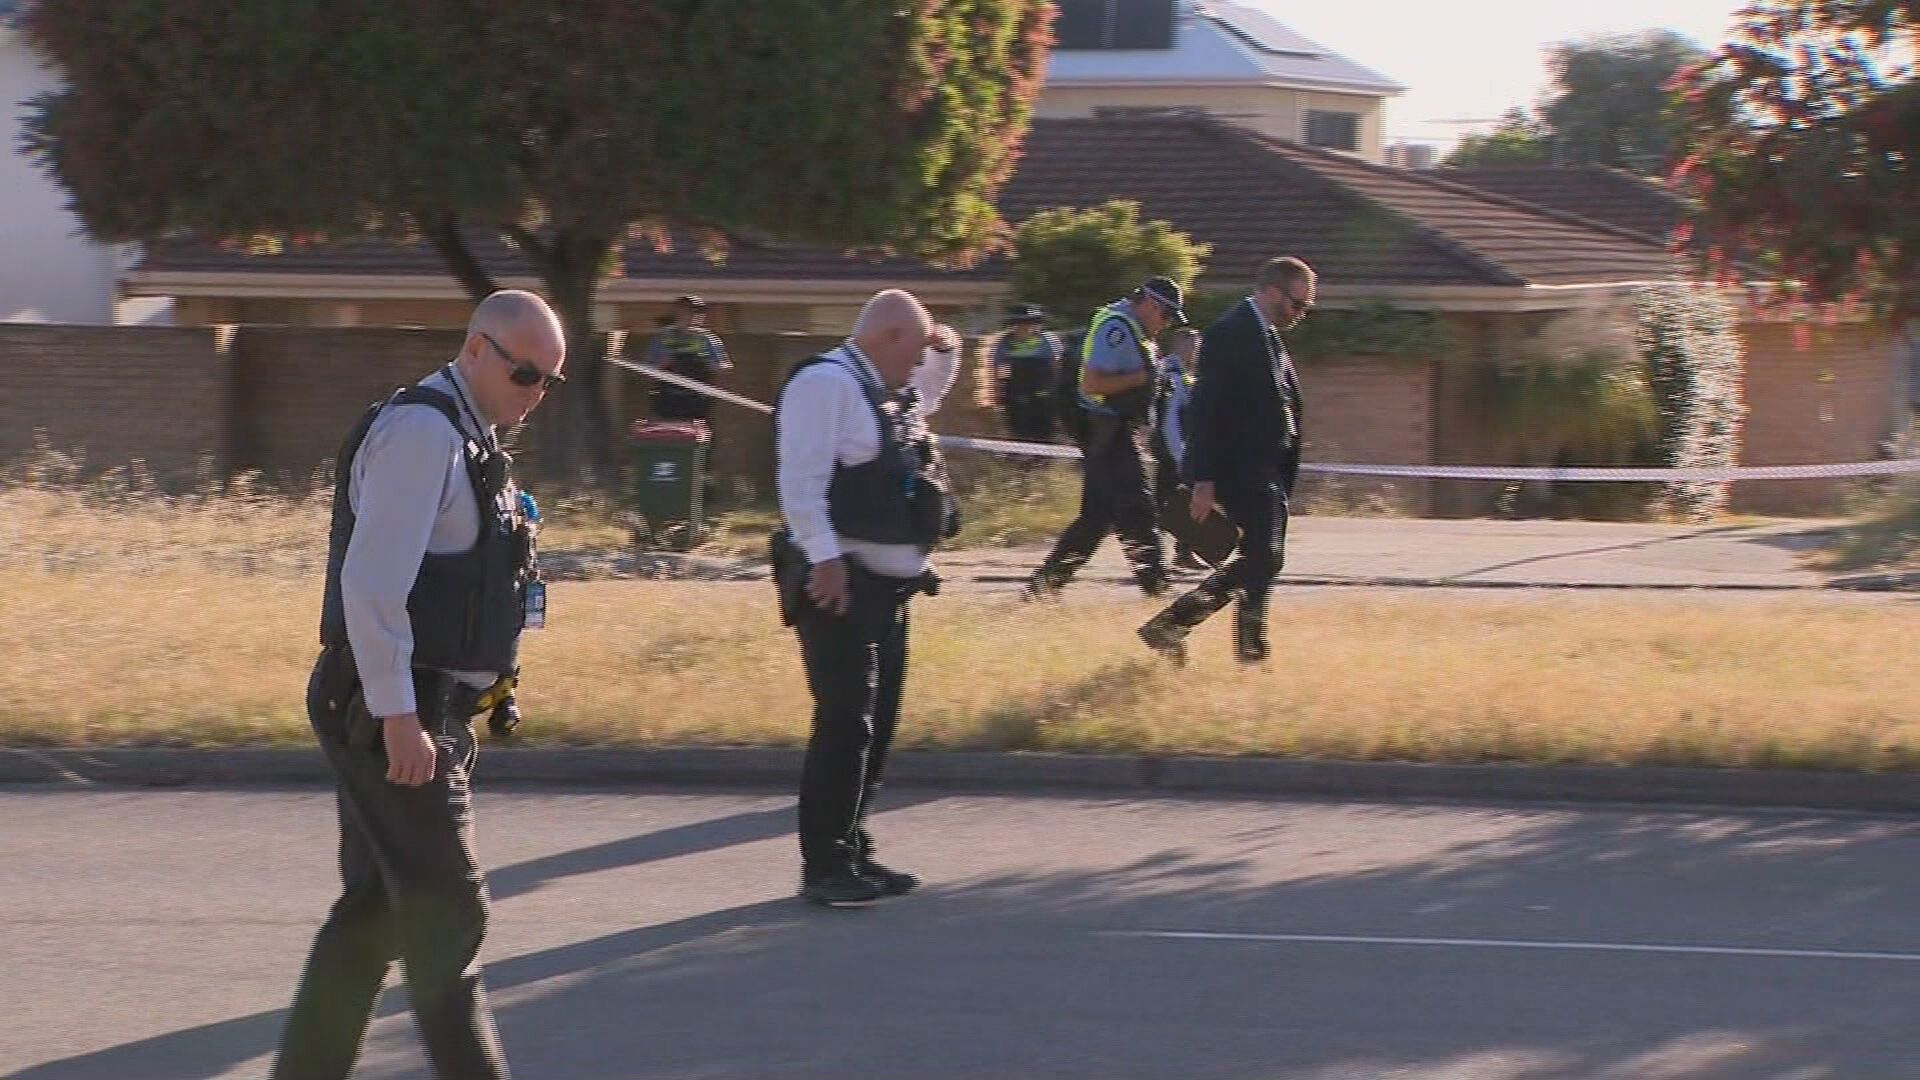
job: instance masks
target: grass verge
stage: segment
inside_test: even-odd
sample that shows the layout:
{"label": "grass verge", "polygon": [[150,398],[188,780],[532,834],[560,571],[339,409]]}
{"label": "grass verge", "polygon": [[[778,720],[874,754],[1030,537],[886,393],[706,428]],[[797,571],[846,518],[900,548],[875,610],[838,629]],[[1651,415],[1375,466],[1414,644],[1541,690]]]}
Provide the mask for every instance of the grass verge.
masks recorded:
{"label": "grass verge", "polygon": [[[1146,658],[1131,630],[1150,610],[1141,600],[1097,600],[1037,609],[992,596],[945,596],[918,604],[904,745],[929,748],[1287,755],[1358,760],[1642,764],[1892,770],[1920,765],[1920,670],[1911,661],[1911,613],[1893,606],[1778,597],[1706,604],[1686,597],[1467,597],[1283,594],[1276,604],[1276,640],[1288,664],[1246,673],[1230,666],[1224,617],[1195,637],[1195,666],[1181,673]],[[308,738],[299,706],[315,640],[318,581],[266,574],[227,578],[180,566],[136,574],[25,570],[0,576],[0,646],[11,661],[0,672],[0,745],[215,745],[300,743]],[[706,744],[795,745],[803,740],[809,705],[792,637],[778,626],[764,586],[591,581],[554,586],[552,626],[526,640],[528,732],[536,743],[632,746]]]}

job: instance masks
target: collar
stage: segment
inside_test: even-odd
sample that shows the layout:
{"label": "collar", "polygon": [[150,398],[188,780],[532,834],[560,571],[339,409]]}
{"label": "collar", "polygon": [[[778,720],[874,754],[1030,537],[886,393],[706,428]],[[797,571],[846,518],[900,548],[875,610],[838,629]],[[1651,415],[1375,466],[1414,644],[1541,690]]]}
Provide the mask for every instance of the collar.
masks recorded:
{"label": "collar", "polygon": [[841,351],[853,361],[854,372],[856,376],[878,388],[884,393],[891,393],[884,379],[870,360],[850,337],[841,345]]}
{"label": "collar", "polygon": [[1275,328],[1251,293],[1246,298],[1246,302],[1254,311],[1264,333],[1270,335],[1275,332]]}
{"label": "collar", "polygon": [[468,381],[456,362],[450,362],[442,371],[456,391],[456,401],[460,407],[460,413],[471,422],[474,428],[466,433],[479,439],[490,448],[497,448],[496,428],[478,410],[478,402]]}

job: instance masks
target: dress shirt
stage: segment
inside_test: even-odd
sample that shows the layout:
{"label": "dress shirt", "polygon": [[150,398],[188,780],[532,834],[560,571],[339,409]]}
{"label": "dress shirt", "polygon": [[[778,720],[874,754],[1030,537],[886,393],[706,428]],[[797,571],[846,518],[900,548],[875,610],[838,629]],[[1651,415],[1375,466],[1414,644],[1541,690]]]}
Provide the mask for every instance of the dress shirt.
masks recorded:
{"label": "dress shirt", "polygon": [[[884,382],[868,358],[850,341],[827,354],[829,362],[811,365],[790,380],[781,395],[776,433],[777,485],[780,508],[794,542],[813,565],[851,555],[872,573],[901,578],[917,577],[928,569],[928,550],[912,544],[882,544],[836,536],[831,522],[827,494],[836,466],[851,467],[877,459],[882,445],[880,426],[861,384],[884,388]],[[957,377],[959,353],[928,352],[908,381],[918,396],[922,416],[930,416],[939,408]]]}
{"label": "dress shirt", "polygon": [[[494,428],[474,412],[472,392],[456,366],[448,365],[419,383],[453,397],[460,407],[461,429],[457,431],[438,410],[424,405],[382,409],[351,463],[348,496],[356,520],[340,579],[347,629],[367,708],[376,718],[417,712],[412,675],[413,634],[406,604],[425,554],[456,554],[470,550],[479,538],[480,516],[465,459],[466,440],[473,439],[493,449],[498,445]],[[489,685],[500,673],[453,673],[475,685]]]}

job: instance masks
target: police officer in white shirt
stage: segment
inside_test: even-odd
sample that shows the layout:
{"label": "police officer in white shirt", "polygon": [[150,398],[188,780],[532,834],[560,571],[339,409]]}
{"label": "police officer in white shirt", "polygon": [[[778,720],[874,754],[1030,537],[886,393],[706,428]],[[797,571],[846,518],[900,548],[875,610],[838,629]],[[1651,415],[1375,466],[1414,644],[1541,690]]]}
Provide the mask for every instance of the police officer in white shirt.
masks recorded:
{"label": "police officer in white shirt", "polygon": [[899,717],[906,666],[909,598],[917,592],[936,592],[928,552],[958,529],[957,510],[937,444],[924,423],[954,385],[960,339],[950,327],[936,324],[919,300],[903,290],[884,290],[867,301],[846,343],[797,367],[780,394],[775,420],[778,495],[785,528],[774,536],[773,551],[784,620],[796,629],[815,706],[798,799],[803,898],[822,904],[855,904],[912,891],[920,881],[876,862],[867,825]]}
{"label": "police officer in white shirt", "polygon": [[487,923],[486,881],[475,859],[469,783],[476,756],[471,721],[511,684],[521,631],[544,622],[545,600],[533,552],[532,526],[495,432],[522,420],[562,378],[566,336],[549,305],[530,292],[506,291],[491,294],[474,311],[462,349],[452,363],[365,412],[339,454],[321,629],[322,651],[309,684],[307,710],[338,787],[342,892],[313,944],[271,1074],[274,1080],[343,1080],[351,1071],[388,969],[400,959],[428,1059],[438,1077],[486,1080],[508,1073],[483,985],[478,953]]}

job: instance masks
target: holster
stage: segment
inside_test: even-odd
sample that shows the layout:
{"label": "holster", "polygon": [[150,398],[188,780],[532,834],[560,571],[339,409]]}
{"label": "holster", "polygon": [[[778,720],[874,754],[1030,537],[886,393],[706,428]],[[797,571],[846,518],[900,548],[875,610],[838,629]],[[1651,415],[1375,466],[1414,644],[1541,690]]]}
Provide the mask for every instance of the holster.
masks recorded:
{"label": "holster", "polygon": [[[876,624],[890,618],[898,607],[916,594],[938,595],[942,584],[939,575],[932,570],[913,578],[892,578],[870,572],[857,558],[845,557],[848,573],[849,606],[845,617],[859,622]],[[783,625],[792,627],[804,613],[818,610],[806,590],[811,564],[786,530],[775,530],[770,540],[770,554],[774,581]]]}
{"label": "holster", "polygon": [[800,615],[811,605],[805,590],[811,565],[801,550],[793,541],[787,529],[778,529],[770,536],[770,562],[782,625],[791,627]]}
{"label": "holster", "polygon": [[[342,645],[325,647],[310,679],[308,695],[309,710],[318,734],[340,740],[353,749],[372,752],[383,749],[383,721],[369,713],[350,648]],[[412,672],[416,699],[416,710],[423,728],[431,734],[449,734],[454,723],[468,724],[476,714],[495,703],[503,684],[479,689],[446,674],[416,667]]]}

